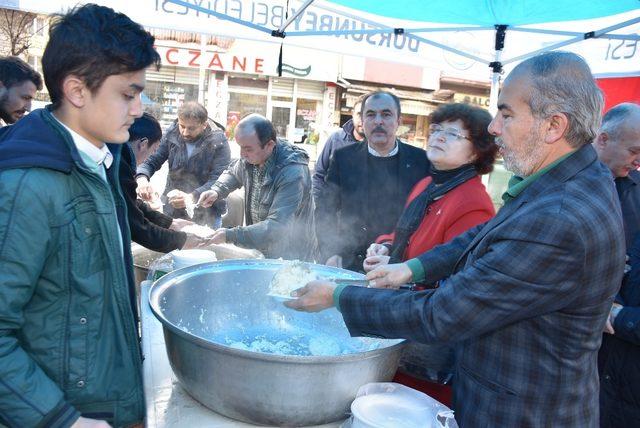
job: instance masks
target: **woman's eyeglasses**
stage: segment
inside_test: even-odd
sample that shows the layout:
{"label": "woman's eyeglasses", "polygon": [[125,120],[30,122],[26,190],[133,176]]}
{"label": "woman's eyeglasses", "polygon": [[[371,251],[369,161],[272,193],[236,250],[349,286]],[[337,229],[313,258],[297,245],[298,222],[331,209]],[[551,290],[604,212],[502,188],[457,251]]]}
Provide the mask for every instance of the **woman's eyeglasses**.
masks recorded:
{"label": "woman's eyeglasses", "polygon": [[430,136],[440,133],[444,133],[445,139],[464,139],[469,140],[469,138],[461,134],[457,129],[453,128],[445,128],[438,124],[431,124],[429,127]]}

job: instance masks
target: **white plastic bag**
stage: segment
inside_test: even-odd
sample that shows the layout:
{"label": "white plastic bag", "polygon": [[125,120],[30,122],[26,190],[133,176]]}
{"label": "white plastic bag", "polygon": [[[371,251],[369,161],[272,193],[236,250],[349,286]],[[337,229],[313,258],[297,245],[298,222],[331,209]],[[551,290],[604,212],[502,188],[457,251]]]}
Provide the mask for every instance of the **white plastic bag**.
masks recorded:
{"label": "white plastic bag", "polygon": [[352,417],[343,424],[341,428],[454,428],[458,427],[453,415],[453,411],[428,395],[398,383],[387,382],[385,383],[370,383],[363,386],[359,389],[355,399],[351,406]]}

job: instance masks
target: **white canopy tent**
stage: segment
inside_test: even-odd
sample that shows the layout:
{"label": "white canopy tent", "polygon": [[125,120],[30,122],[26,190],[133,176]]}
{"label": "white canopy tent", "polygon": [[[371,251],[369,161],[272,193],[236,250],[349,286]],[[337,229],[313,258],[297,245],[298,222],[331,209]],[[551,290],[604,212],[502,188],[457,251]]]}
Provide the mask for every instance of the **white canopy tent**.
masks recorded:
{"label": "white canopy tent", "polygon": [[[355,0],[141,0],[134,2],[123,0],[92,0],[123,12],[141,24],[151,27],[197,32],[280,44],[280,58],[286,57],[288,45],[344,54],[346,62],[350,56],[370,57],[437,70],[444,76],[476,80],[492,81],[491,106],[495,105],[501,73],[524,59],[541,52],[556,49],[571,50],[585,57],[596,77],[640,76],[640,0],[466,0],[398,0],[391,2]],[[60,12],[86,1],[52,0],[0,0],[0,6],[43,13]]]}

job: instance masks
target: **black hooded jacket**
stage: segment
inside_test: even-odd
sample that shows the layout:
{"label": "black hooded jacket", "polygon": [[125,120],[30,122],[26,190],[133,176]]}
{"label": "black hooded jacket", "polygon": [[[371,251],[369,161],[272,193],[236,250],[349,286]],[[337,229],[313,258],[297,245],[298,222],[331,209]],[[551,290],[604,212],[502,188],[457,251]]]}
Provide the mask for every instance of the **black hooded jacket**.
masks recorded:
{"label": "black hooded jacket", "polygon": [[172,223],[172,218],[152,209],[145,203],[137,198],[135,175],[135,155],[127,143],[122,149],[122,159],[120,163],[119,174],[120,185],[127,205],[128,217],[131,233],[131,240],[151,250],[165,253],[173,250],[182,248],[187,238],[186,233],[168,229]]}

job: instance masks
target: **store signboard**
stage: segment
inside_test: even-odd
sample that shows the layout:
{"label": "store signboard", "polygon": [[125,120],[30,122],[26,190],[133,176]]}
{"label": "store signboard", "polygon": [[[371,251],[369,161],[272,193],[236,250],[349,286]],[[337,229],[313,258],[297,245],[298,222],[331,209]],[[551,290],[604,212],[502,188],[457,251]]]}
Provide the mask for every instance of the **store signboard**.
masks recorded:
{"label": "store signboard", "polygon": [[488,109],[490,104],[489,97],[480,96],[476,95],[461,93],[455,93],[453,98],[454,102],[472,104],[483,108]]}
{"label": "store signboard", "polygon": [[[277,76],[281,45],[283,55],[282,76],[287,77],[330,82],[335,82],[339,73],[340,56],[323,37],[320,44],[290,43],[288,39],[275,38],[268,34],[252,30],[242,25],[219,19],[210,14],[163,0],[67,0],[0,0],[0,6],[46,14],[64,12],[82,3],[94,3],[104,5],[126,14],[136,22],[151,28],[167,29],[225,36],[235,39],[234,46],[227,52],[202,52],[194,60],[195,53],[187,51],[171,51],[168,59],[164,51],[163,64],[191,67],[198,67],[203,60],[208,69]],[[203,10],[210,9],[261,26],[278,27],[285,17],[285,8],[280,0],[253,1],[249,0],[190,0],[189,3]],[[303,14],[305,24],[296,20],[295,27],[322,26],[323,16]],[[308,38],[295,38],[295,43]]]}
{"label": "store signboard", "polygon": [[161,57],[163,65],[198,68],[202,66],[206,69],[217,71],[222,71],[238,73],[265,74],[265,61],[264,57],[221,52],[203,51],[199,49],[191,48],[156,46],[156,49]]}
{"label": "store signboard", "polygon": [[[160,55],[163,65],[194,68],[203,67],[208,70],[273,76],[278,76],[278,67],[280,51],[280,47],[268,43],[231,39],[226,49],[221,49],[217,46],[209,46],[202,51],[198,45],[187,47],[174,42],[158,41],[156,48]],[[308,49],[285,46],[283,52],[282,77],[305,79],[328,82],[335,82],[339,73],[339,61],[337,55],[326,53],[313,53]]]}
{"label": "store signboard", "polygon": [[[330,6],[323,2],[316,2],[296,18],[286,30],[288,34],[284,39],[272,36],[271,31],[260,31],[266,29],[276,29],[285,21],[286,17],[300,7],[301,2],[292,2],[289,12],[283,0],[179,0],[100,0],[0,0],[0,6],[43,13],[51,13],[65,11],[80,4],[92,2],[108,6],[125,13],[134,20],[149,27],[211,34],[267,43],[279,49],[283,43],[285,47],[301,47],[314,50],[303,59],[313,59],[317,52],[350,55],[430,68],[442,71],[443,75],[478,80],[490,80],[490,70],[488,66],[473,59],[448,52],[414,35],[401,32],[394,34],[349,34],[312,37],[307,35],[315,31],[368,30],[382,27],[405,28],[415,27],[415,22],[383,18],[362,12],[357,15],[336,5]],[[569,45],[562,48],[584,55],[594,74],[600,76],[640,74],[638,41],[600,38],[593,38],[576,45]],[[494,31],[460,31],[454,32],[431,32],[424,35],[430,42],[459,49],[490,61],[494,60]],[[508,31],[502,58],[507,60],[545,46],[553,45],[559,41],[556,34],[538,35],[533,39],[529,32]],[[580,21],[568,21],[560,28],[557,23],[535,25],[536,28],[562,29],[567,32],[585,32],[584,23]],[[607,17],[599,20],[597,26],[589,29],[604,28],[619,22],[619,17]],[[287,63],[286,69],[293,73],[306,73],[307,67]],[[637,33],[639,23],[624,32]],[[223,14],[232,20],[220,19],[214,14]],[[507,73],[516,63],[509,63],[504,69]]]}

